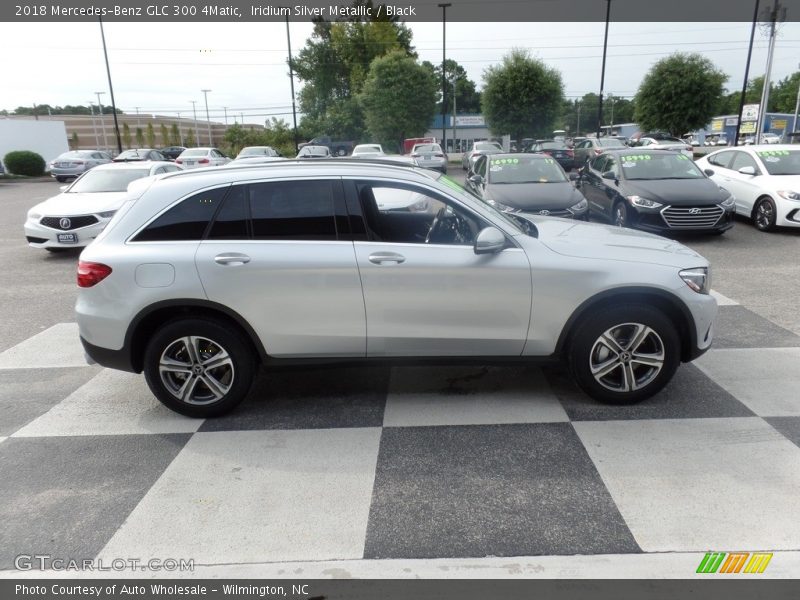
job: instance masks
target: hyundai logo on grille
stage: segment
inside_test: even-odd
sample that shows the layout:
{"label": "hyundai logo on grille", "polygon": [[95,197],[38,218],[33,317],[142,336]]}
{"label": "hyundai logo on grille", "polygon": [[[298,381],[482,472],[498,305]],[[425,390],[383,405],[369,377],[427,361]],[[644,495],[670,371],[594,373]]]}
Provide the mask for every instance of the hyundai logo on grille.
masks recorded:
{"label": "hyundai logo on grille", "polygon": [[550,211],[545,209],[544,210],[540,210],[539,213],[541,215],[546,216],[550,215]]}
{"label": "hyundai logo on grille", "polygon": [[62,229],[66,230],[71,228],[71,224],[72,224],[70,219],[65,217],[62,217],[59,221],[59,225]]}
{"label": "hyundai logo on grille", "polygon": [[688,212],[693,215],[699,214],[701,213],[701,209],[699,208],[691,208]]}

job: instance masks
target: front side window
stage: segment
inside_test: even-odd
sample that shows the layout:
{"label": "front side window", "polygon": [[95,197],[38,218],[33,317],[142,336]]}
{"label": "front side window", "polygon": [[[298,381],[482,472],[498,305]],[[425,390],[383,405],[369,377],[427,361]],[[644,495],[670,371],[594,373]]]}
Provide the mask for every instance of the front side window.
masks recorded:
{"label": "front side window", "polygon": [[254,239],[271,240],[337,240],[333,185],[332,181],[319,180],[254,183],[249,186],[249,204],[253,228]]}
{"label": "front side window", "polygon": [[473,245],[482,224],[478,218],[449,200],[417,187],[408,185],[371,182],[358,182],[356,186],[372,241],[445,245]]}
{"label": "front side window", "polygon": [[736,151],[734,154],[733,160],[730,165],[730,168],[737,171],[744,167],[752,167],[757,174],[759,171],[755,159],[746,152]]}
{"label": "front side window", "polygon": [[134,238],[134,242],[151,241],[189,241],[202,239],[205,230],[228,190],[228,186],[203,191],[193,195],[174,206],[158,217]]}

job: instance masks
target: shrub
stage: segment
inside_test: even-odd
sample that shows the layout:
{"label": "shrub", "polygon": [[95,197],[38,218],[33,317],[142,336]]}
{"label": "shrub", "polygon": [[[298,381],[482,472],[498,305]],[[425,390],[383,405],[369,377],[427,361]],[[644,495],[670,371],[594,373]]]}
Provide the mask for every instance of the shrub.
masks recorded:
{"label": "shrub", "polygon": [[45,161],[39,154],[29,151],[13,151],[6,154],[4,158],[5,165],[9,172],[17,175],[34,176],[40,176],[44,174],[45,170]]}

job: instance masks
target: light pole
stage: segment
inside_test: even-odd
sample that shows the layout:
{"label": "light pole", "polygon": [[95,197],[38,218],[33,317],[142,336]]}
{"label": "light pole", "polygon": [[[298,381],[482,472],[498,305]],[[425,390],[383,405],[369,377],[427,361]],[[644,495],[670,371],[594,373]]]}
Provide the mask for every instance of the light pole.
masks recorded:
{"label": "light pole", "polygon": [[611,0],[606,0],[607,6],[605,26],[605,30],[601,75],[600,91],[598,108],[597,129],[597,137],[600,137],[602,122],[602,110],[604,90],[604,83],[607,49],[608,33],[610,17],[610,10]]}
{"label": "light pole", "polygon": [[181,114],[179,110],[177,113],[178,122],[179,140],[179,146],[184,146],[184,139],[182,127]]}
{"label": "light pole", "polygon": [[[103,24],[102,17],[98,17],[100,27],[103,49],[110,95],[113,120],[118,152],[122,154],[122,144],[117,115],[114,92],[111,75]],[[102,121],[102,109],[101,111],[101,123]],[[105,129],[104,131],[104,138],[105,136]]]}
{"label": "light pole", "polygon": [[297,151],[299,144],[296,113],[296,105],[294,87],[294,83],[292,59],[291,43],[289,25],[289,18],[287,12],[286,19],[287,45],[288,51],[288,60],[290,79],[290,88],[292,99],[293,128],[295,151]]}
{"label": "light pole", "polygon": [[446,8],[451,6],[451,3],[439,3],[438,5],[442,10],[443,41],[442,50],[442,105],[442,146],[443,152],[446,152],[446,124],[445,120],[446,112],[446,74],[445,70],[446,54]]}
{"label": "light pole", "polygon": [[[798,90],[795,110],[794,113],[793,132],[800,131],[800,127],[798,123],[798,115],[800,111],[800,79],[798,82]],[[800,64],[798,64],[798,68],[800,69]]]}
{"label": "light pole", "polygon": [[104,145],[104,150],[108,151],[108,146],[106,132],[104,122],[103,109],[102,104],[100,100],[100,96],[106,92],[102,92],[98,91],[94,93],[97,95],[99,110],[99,116],[101,123]]}
{"label": "light pole", "polygon": [[[750,65],[754,40],[755,30],[757,22],[759,9],[759,4],[760,0],[755,0],[754,12],[751,30],[748,52],[746,62],[743,85],[739,105],[736,130],[734,141],[734,146],[738,146],[741,129],[742,116],[747,88],[749,76]],[[755,133],[757,138],[758,132]]]}
{"label": "light pole", "polygon": [[199,133],[197,120],[196,113],[196,101],[193,100],[189,102],[191,102],[193,106],[193,114],[195,134],[195,140],[197,145],[199,145]]}
{"label": "light pole", "polygon": [[96,122],[94,116],[93,106],[92,101],[89,101],[89,105],[92,123],[93,130],[95,138],[95,143],[96,141],[95,147],[99,149],[99,143],[98,134],[96,126]]}
{"label": "light pole", "polygon": [[227,108],[229,107],[223,107],[224,111],[224,117],[225,123],[226,129],[228,124]]}
{"label": "light pole", "polygon": [[771,72],[773,59],[776,34],[776,22],[778,19],[778,10],[779,4],[778,0],[774,0],[773,9],[769,12],[770,26],[770,40],[768,49],[767,64],[762,91],[758,123],[758,129],[756,137],[756,143],[760,143],[765,129],[771,83]]}
{"label": "light pole", "polygon": [[208,105],[207,98],[207,94],[213,90],[207,89],[203,89],[200,91],[204,93],[206,113],[207,119],[207,130],[209,142],[209,146],[214,146],[211,134],[210,122]]}
{"label": "light pole", "polygon": [[[452,136],[453,152],[456,152],[456,114],[456,87],[457,79],[455,75],[452,81],[453,89],[453,110],[452,114],[453,122],[453,131]],[[442,150],[446,153],[446,147]]]}
{"label": "light pole", "polygon": [[137,128],[141,128],[141,123],[139,111],[140,107],[136,106],[138,107],[135,107],[137,120]]}
{"label": "light pole", "polygon": [[609,100],[611,104],[611,119],[610,124],[609,135],[613,134],[614,112],[614,108],[615,98],[613,97],[613,93],[609,93],[608,96]]}
{"label": "light pole", "polygon": [[579,98],[576,102],[577,112],[576,132],[576,136],[580,136],[580,116],[581,102]]}

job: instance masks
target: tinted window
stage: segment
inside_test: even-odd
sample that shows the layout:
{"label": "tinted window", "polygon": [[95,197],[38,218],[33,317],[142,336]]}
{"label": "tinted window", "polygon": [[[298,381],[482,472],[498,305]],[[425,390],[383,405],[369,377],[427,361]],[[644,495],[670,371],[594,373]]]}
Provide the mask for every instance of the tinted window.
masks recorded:
{"label": "tinted window", "polygon": [[255,239],[336,240],[335,214],[332,181],[292,181],[254,184],[250,186],[249,201]]}
{"label": "tinted window", "polygon": [[733,155],[733,151],[723,151],[708,158],[708,162],[713,165],[728,168],[728,165]]}
{"label": "tinted window", "polygon": [[730,167],[733,170],[738,170],[744,167],[749,166],[754,168],[757,173],[759,171],[756,163],[754,159],[746,152],[736,151],[734,153],[734,157]]}
{"label": "tinted window", "polygon": [[137,235],[134,241],[161,241],[200,240],[204,233],[213,215],[227,192],[228,188],[224,187],[201,192],[184,200],[160,216]]}
{"label": "tinted window", "polygon": [[602,173],[608,156],[603,154],[595,158],[591,163],[591,168]]}
{"label": "tinted window", "polygon": [[248,239],[247,223],[248,215],[246,187],[242,185],[237,185],[232,187],[212,226],[208,239]]}

